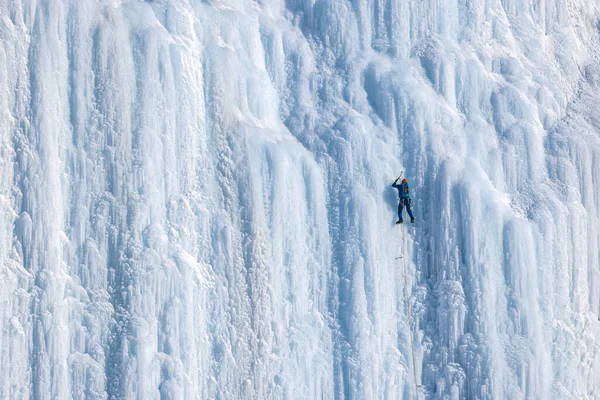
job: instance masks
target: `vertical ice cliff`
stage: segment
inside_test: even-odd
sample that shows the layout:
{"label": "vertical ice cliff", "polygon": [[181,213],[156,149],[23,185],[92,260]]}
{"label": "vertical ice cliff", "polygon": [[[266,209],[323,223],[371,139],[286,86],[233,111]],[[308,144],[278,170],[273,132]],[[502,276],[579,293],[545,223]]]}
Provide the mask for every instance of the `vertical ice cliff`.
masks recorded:
{"label": "vertical ice cliff", "polygon": [[[600,5],[586,0],[263,0],[27,0],[0,0],[0,399],[315,398],[575,399],[600,397],[600,94]],[[395,192],[388,186],[402,168],[411,182],[417,224],[395,227]],[[402,260],[406,262],[412,326],[408,321]]]}

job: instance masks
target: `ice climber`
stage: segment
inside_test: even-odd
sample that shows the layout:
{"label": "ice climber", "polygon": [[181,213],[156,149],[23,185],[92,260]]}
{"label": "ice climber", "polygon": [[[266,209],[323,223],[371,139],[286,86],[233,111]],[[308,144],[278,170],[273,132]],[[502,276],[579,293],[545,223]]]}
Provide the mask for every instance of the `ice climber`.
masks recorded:
{"label": "ice climber", "polygon": [[406,206],[407,211],[411,219],[411,223],[414,223],[414,217],[411,209],[411,205],[412,201],[409,196],[409,190],[408,181],[406,178],[402,179],[401,184],[397,184],[399,178],[397,178],[391,186],[398,189],[399,193],[398,216],[398,220],[396,224],[403,224],[403,219],[402,215],[403,207]]}

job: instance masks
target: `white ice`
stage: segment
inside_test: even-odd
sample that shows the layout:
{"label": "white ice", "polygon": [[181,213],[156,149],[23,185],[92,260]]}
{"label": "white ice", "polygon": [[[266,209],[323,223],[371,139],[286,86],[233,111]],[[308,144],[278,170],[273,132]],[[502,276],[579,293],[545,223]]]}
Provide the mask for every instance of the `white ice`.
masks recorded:
{"label": "white ice", "polygon": [[[234,399],[591,399],[600,397],[600,2],[587,0],[0,0],[0,399]],[[389,186],[402,169],[410,181],[417,223],[396,227],[396,191]],[[412,325],[408,323],[403,261],[406,265]]]}

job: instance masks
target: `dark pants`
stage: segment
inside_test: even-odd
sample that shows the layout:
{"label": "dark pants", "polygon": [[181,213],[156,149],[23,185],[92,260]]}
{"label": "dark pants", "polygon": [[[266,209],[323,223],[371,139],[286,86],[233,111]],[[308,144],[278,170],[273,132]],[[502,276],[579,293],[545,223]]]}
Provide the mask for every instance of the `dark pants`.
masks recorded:
{"label": "dark pants", "polygon": [[406,206],[407,211],[412,220],[412,218],[414,218],[411,207],[412,202],[410,198],[400,198],[399,204],[398,207],[398,217],[400,221],[403,221],[402,215],[403,207]]}

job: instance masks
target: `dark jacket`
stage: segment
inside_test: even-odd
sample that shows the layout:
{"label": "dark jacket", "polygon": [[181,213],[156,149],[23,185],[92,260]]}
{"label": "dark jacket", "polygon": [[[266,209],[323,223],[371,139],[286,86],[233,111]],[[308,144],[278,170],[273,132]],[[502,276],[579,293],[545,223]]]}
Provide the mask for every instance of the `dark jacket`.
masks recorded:
{"label": "dark jacket", "polygon": [[398,189],[399,193],[399,198],[403,199],[407,199],[410,197],[409,194],[409,188],[408,183],[404,183],[398,184],[396,182],[392,184],[392,187]]}

